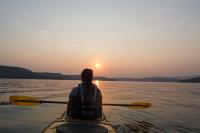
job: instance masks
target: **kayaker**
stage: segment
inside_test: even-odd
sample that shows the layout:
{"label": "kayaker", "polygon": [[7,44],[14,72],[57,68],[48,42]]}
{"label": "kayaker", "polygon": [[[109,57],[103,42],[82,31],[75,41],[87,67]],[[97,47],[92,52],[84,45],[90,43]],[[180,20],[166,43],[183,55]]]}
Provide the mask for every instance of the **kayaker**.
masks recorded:
{"label": "kayaker", "polygon": [[78,84],[78,86],[74,88],[71,92],[69,96],[69,102],[67,108],[67,116],[74,118],[83,119],[96,119],[102,117],[102,95],[100,90],[96,85],[92,83],[93,77],[93,73],[92,69],[84,69],[81,74],[81,77],[82,83]]}

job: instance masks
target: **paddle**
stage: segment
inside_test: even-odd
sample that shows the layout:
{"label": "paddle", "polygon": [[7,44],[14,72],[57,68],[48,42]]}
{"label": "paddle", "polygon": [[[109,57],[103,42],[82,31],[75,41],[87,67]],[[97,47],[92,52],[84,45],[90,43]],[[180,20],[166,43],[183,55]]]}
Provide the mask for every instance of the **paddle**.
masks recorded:
{"label": "paddle", "polygon": [[[10,103],[15,105],[24,106],[35,106],[43,103],[47,103],[62,104],[68,104],[68,102],[58,101],[51,101],[39,100],[39,99],[28,96],[10,96]],[[123,106],[131,108],[147,108],[151,107],[151,104],[146,102],[136,102],[138,103],[124,104],[116,104],[104,103],[101,105],[108,106]]]}

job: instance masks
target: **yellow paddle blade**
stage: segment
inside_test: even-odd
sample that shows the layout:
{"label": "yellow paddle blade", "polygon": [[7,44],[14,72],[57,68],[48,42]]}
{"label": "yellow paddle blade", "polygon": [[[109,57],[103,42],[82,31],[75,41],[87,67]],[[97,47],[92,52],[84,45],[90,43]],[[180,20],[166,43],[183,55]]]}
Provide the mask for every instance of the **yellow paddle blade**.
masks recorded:
{"label": "yellow paddle blade", "polygon": [[11,103],[15,105],[24,106],[32,106],[39,105],[40,104],[40,100],[39,100],[36,98],[31,97],[27,96],[11,96],[9,97],[10,103]]}
{"label": "yellow paddle blade", "polygon": [[128,105],[128,108],[148,108],[152,106],[151,103],[143,102],[135,102],[137,103],[132,103]]}

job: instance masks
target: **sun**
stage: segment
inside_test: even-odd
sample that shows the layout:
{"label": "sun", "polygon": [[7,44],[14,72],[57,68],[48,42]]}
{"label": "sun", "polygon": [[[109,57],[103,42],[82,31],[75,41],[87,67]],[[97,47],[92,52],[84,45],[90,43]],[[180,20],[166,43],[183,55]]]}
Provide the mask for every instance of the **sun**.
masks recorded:
{"label": "sun", "polygon": [[99,63],[96,63],[95,66],[98,70],[101,66]]}

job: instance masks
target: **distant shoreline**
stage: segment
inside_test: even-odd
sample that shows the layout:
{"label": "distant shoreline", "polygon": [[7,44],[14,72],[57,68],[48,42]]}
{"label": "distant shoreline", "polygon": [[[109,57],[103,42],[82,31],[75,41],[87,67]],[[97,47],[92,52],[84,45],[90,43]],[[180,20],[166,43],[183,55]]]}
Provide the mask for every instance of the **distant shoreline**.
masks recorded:
{"label": "distant shoreline", "polygon": [[[60,73],[39,72],[34,72],[28,69],[19,67],[10,66],[6,66],[0,65],[0,79],[36,79],[55,80],[81,80],[80,77],[80,75],[64,75]],[[94,80],[109,81],[121,81],[140,82],[172,82],[191,83],[200,83],[200,77],[196,77],[187,79],[179,79],[175,77],[157,77],[139,78],[110,78],[102,76],[97,76],[99,77],[94,77]]]}
{"label": "distant shoreline", "polygon": [[[170,81],[132,81],[120,80],[122,81],[118,80],[113,81],[115,80],[100,80],[96,79],[94,80],[102,81],[106,81],[111,82],[109,81],[114,82],[137,82],[152,83],[189,83],[196,84],[194,83],[199,84],[200,82],[184,82],[178,81],[174,82]],[[16,80],[50,80],[48,81],[52,80],[53,82],[53,80],[58,81],[58,80],[62,81],[60,80],[65,81],[82,81],[80,80],[63,79],[40,79],[26,78],[0,78],[0,80],[5,80],[3,79],[7,80],[11,80],[9,79],[13,80],[11,79]]]}

